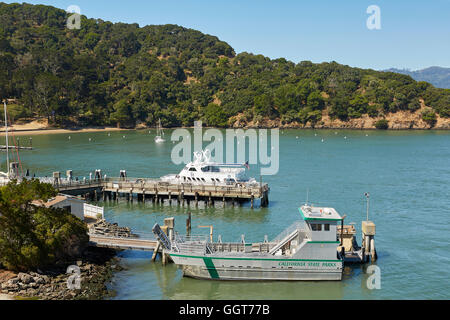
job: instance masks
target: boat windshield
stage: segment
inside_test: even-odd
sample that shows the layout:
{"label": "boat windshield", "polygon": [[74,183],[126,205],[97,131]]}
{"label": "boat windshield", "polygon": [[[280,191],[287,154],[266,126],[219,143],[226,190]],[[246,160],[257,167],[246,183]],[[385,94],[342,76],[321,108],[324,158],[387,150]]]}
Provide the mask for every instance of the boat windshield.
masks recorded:
{"label": "boat windshield", "polygon": [[215,166],[206,166],[201,168],[202,172],[220,172],[220,168]]}

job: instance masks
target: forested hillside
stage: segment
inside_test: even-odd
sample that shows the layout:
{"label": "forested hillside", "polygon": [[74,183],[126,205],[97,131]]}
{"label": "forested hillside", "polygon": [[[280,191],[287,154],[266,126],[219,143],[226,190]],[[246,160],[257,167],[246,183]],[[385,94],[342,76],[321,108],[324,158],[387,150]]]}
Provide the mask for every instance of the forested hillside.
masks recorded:
{"label": "forested hillside", "polygon": [[307,61],[298,64],[282,59],[272,60],[263,56],[246,53],[236,54],[230,46],[216,37],[174,25],[150,26],[140,27],[136,24],[114,23],[82,17],[80,30],[66,29],[67,13],[63,10],[41,5],[0,3],[0,98],[15,99],[9,110],[15,119],[24,118],[46,117],[53,126],[68,126],[109,125],[132,128],[138,124],[153,126],[160,117],[164,126],[192,126],[194,120],[203,119],[207,125],[224,127],[231,124],[230,118],[237,115],[245,121],[257,122],[262,119],[279,119],[283,123],[316,123],[322,119],[322,110],[327,109],[330,117],[345,121],[367,115],[374,117],[403,110],[415,111],[421,108],[420,98],[430,107],[426,116],[433,118],[437,112],[443,118],[450,117],[450,90],[438,89],[425,82],[417,82],[407,75],[354,68],[334,63],[313,64]]}

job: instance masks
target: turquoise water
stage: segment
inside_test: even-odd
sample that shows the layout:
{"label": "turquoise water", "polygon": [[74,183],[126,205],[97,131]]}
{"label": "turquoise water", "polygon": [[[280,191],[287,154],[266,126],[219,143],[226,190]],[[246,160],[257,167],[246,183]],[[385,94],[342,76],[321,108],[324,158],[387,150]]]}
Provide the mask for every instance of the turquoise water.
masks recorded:
{"label": "turquoise water", "polygon": [[[246,242],[261,242],[267,234],[271,239],[299,218],[297,208],[305,202],[308,188],[310,203],[334,207],[347,216],[346,223],[355,222],[359,236],[361,222],[366,216],[366,203],[363,192],[371,192],[370,214],[377,227],[376,243],[379,259],[377,263],[381,270],[381,290],[368,290],[366,286],[367,275],[363,266],[346,267],[342,282],[214,282],[184,278],[173,264],[163,268],[160,262],[150,263],[151,253],[125,251],[121,253],[122,263],[126,270],[116,273],[111,286],[117,293],[116,299],[449,299],[450,275],[450,131],[337,131],[285,130],[280,135],[280,170],[278,175],[263,178],[271,187],[269,208],[252,210],[247,204],[241,207],[186,208],[122,202],[118,205],[106,204],[106,216],[108,220],[149,233],[155,221],[161,223],[165,217],[176,217],[176,230],[184,234],[187,212],[192,211],[194,228],[198,225],[214,225],[215,236],[221,233],[223,241],[239,241],[242,234],[246,235]],[[132,131],[126,132],[69,134],[53,135],[33,136],[34,151],[20,153],[24,169],[29,168],[39,176],[51,175],[53,171],[73,170],[75,176],[82,177],[97,169],[103,169],[108,176],[118,176],[120,169],[126,169],[129,176],[159,177],[166,174],[179,172],[182,167],[171,164],[170,156],[173,145],[169,142],[158,147],[153,141],[155,131]],[[252,166],[250,174],[259,178],[258,167]],[[205,229],[196,229],[195,233],[210,233]],[[22,144],[28,144],[28,137],[21,137]]]}

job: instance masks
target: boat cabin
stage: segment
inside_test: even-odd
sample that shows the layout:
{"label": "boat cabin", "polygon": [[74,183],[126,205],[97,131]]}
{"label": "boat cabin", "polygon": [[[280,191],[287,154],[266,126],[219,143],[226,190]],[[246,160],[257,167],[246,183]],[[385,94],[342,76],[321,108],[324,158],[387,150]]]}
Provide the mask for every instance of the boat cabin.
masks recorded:
{"label": "boat cabin", "polygon": [[337,242],[337,228],[339,223],[340,225],[342,218],[337,211],[333,208],[322,208],[305,205],[300,208],[300,213],[303,219],[306,223],[306,227],[307,227],[312,241],[330,241]]}

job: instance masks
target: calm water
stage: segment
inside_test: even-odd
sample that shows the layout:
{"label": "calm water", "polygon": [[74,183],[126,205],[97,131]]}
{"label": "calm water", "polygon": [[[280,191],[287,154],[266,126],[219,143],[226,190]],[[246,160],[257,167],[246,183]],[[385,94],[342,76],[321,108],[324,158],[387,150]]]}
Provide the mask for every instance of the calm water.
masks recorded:
{"label": "calm water", "polygon": [[[242,207],[186,208],[122,202],[118,206],[106,204],[106,216],[108,220],[149,233],[155,221],[161,223],[165,217],[175,217],[178,231],[184,234],[186,214],[190,210],[193,215],[193,225],[214,225],[215,235],[221,234],[224,241],[238,241],[244,233],[248,242],[261,242],[267,234],[271,239],[298,218],[297,208],[304,203],[308,188],[310,203],[335,207],[340,213],[348,216],[346,223],[355,222],[360,235],[360,225],[366,214],[364,192],[371,192],[371,218],[377,225],[376,243],[379,259],[376,264],[381,268],[382,289],[370,291],[366,287],[365,267],[358,266],[345,268],[343,282],[215,282],[183,278],[180,271],[173,265],[162,268],[160,262],[150,263],[151,253],[125,251],[120,254],[125,271],[116,274],[110,287],[117,292],[117,299],[448,299],[450,284],[450,132],[429,131],[401,132],[358,131],[325,131],[285,130],[280,136],[280,170],[278,175],[263,178],[271,187],[270,208],[251,210],[248,205]],[[82,177],[97,169],[103,169],[108,176],[118,176],[120,169],[126,169],[129,176],[159,177],[166,174],[179,172],[181,168],[170,162],[171,142],[157,147],[153,141],[154,131],[132,132],[70,134],[54,135],[33,137],[34,151],[21,153],[22,166],[41,176],[51,176],[53,171],[73,170],[75,176]],[[259,178],[259,170],[252,166],[250,174]],[[29,137],[21,137],[21,144],[26,146]],[[208,234],[208,230],[198,228],[195,232]]]}

